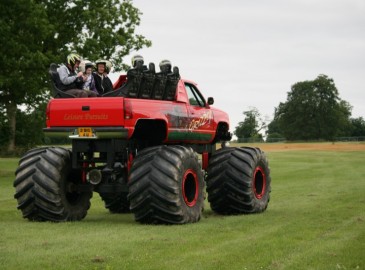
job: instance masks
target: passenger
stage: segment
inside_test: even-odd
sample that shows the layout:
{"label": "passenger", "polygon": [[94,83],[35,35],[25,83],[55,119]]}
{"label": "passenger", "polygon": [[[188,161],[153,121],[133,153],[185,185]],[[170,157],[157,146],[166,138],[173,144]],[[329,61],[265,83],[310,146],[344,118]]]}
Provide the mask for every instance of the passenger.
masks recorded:
{"label": "passenger", "polygon": [[64,91],[77,97],[88,97],[88,93],[82,90],[82,86],[87,77],[84,77],[82,72],[76,73],[81,61],[81,57],[78,54],[72,53],[67,56],[66,65],[61,65],[57,70],[61,81],[61,85],[59,86],[60,90]]}
{"label": "passenger", "polygon": [[133,70],[134,69],[138,68],[136,67],[138,66],[142,67],[143,70],[147,70],[147,67],[143,65],[144,63],[144,58],[140,55],[134,55],[131,60]]}
{"label": "passenger", "polygon": [[160,69],[160,73],[162,73],[167,74],[172,73],[172,65],[170,61],[165,59],[166,60],[162,60],[159,64]]}
{"label": "passenger", "polygon": [[83,73],[86,78],[86,79],[83,85],[83,89],[84,91],[88,91],[91,92],[87,94],[90,94],[88,95],[94,97],[98,96],[98,92],[95,86],[95,80],[93,75],[92,74],[94,66],[94,64],[93,63],[89,61],[85,61],[83,67]]}
{"label": "passenger", "polygon": [[113,91],[113,85],[108,75],[111,69],[111,65],[110,61],[104,60],[100,60],[100,59],[96,61],[96,72],[93,72],[93,76],[95,81],[95,86],[99,95],[102,95],[109,92]]}

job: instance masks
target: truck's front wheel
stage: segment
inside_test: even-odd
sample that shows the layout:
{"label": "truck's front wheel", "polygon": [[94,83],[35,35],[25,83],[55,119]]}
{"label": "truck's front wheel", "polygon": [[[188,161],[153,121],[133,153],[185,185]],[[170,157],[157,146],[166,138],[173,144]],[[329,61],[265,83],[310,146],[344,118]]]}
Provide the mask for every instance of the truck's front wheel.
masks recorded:
{"label": "truck's front wheel", "polygon": [[232,214],[257,213],[266,210],[270,199],[271,181],[270,172],[267,159],[264,153],[258,148],[251,148],[247,147],[237,148],[226,147],[219,150],[213,155],[209,163],[208,170],[208,175],[206,180],[207,184],[208,200],[213,211],[222,214]]}
{"label": "truck's front wheel", "polygon": [[16,171],[16,177],[14,184],[16,191],[14,196],[18,202],[18,208],[22,211],[23,217],[30,220],[45,221],[71,221],[80,220],[85,217],[90,206],[91,191],[80,192],[76,191],[76,185],[80,183],[81,173],[71,169],[71,152],[66,149],[58,147],[46,147],[31,150],[22,157],[19,162],[19,166]]}
{"label": "truck's front wheel", "polygon": [[138,154],[133,162],[129,183],[129,198],[131,207],[131,211],[135,214],[135,220],[144,223],[155,223],[180,224],[196,222],[200,219],[204,203],[204,183],[202,170],[195,152],[190,148],[179,146],[159,146],[145,149]]}

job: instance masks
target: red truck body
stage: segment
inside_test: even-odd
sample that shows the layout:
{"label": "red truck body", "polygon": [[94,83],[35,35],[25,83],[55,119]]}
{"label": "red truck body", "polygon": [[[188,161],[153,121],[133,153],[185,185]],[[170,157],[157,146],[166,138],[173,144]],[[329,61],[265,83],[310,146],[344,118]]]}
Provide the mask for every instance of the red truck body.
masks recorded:
{"label": "red truck body", "polygon": [[[92,137],[96,139],[101,138],[110,138],[131,139],[139,122],[144,120],[149,121],[159,121],[165,128],[165,135],[162,142],[166,144],[173,143],[187,143],[206,144],[212,143],[215,138],[218,124],[225,125],[227,131],[229,128],[229,118],[227,114],[222,111],[212,107],[204,99],[204,104],[191,106],[185,85],[193,86],[196,91],[198,91],[195,83],[185,80],[180,80],[177,87],[176,96],[174,101],[116,97],[92,98],[81,98],[73,99],[71,103],[69,99],[54,99],[49,102],[47,110],[47,128],[43,130],[49,135],[63,136],[67,135],[74,139],[83,139],[88,136],[79,135],[79,128],[91,128],[93,132]],[[201,98],[203,99],[202,95],[198,92]],[[153,130],[148,131],[153,133]]]}

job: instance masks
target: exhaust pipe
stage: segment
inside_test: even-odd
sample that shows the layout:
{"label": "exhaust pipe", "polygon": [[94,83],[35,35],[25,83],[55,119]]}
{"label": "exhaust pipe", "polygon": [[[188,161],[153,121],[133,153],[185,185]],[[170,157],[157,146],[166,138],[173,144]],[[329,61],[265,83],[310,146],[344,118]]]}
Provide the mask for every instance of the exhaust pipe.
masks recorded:
{"label": "exhaust pipe", "polygon": [[101,181],[102,179],[102,175],[101,171],[96,169],[94,169],[90,170],[87,174],[87,181],[94,185],[98,185]]}

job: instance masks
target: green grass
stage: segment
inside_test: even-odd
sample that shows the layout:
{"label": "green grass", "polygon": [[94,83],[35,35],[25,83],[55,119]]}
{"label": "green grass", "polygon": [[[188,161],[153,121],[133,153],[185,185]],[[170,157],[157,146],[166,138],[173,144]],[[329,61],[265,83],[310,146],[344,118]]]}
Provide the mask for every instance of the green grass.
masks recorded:
{"label": "green grass", "polygon": [[365,269],[365,152],[286,151],[268,153],[272,174],[272,188],[271,199],[268,210],[261,214],[237,216],[222,216],[214,214],[207,203],[202,220],[198,223],[180,226],[142,225],[135,222],[132,214],[112,215],[105,210],[98,194],[94,194],[92,205],[87,217],[82,222],[52,223],[48,222],[38,223],[25,221],[17,209],[12,185],[17,159],[0,159],[0,261],[1,269]]}

